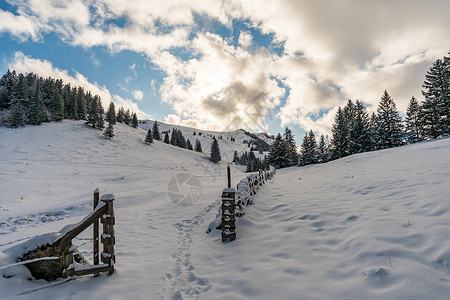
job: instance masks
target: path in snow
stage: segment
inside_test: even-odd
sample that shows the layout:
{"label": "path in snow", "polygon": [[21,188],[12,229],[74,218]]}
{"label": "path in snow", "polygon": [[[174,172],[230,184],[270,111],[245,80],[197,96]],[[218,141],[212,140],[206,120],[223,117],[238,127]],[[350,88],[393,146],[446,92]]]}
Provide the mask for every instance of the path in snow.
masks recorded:
{"label": "path in snow", "polygon": [[168,273],[164,276],[170,285],[171,286],[167,289],[166,298],[175,299],[182,299],[187,296],[198,296],[207,291],[211,288],[211,285],[207,279],[198,277],[194,273],[195,268],[191,261],[191,252],[190,248],[192,241],[192,237],[193,233],[200,229],[202,231],[204,226],[198,226],[203,224],[205,216],[212,210],[217,208],[221,200],[220,198],[205,208],[197,215],[191,219],[185,220],[174,225],[178,230],[178,237],[176,247],[172,250],[171,259],[171,267]]}

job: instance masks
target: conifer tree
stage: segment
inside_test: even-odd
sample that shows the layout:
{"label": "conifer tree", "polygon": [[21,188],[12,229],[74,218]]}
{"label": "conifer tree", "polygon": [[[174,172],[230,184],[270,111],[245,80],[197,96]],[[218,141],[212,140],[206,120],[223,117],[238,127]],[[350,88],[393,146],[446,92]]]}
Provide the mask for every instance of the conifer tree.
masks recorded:
{"label": "conifer tree", "polygon": [[211,150],[210,160],[214,163],[218,163],[221,159],[220,149],[219,146],[218,141],[214,138],[212,143]]}
{"label": "conifer tree", "polygon": [[301,148],[300,155],[300,165],[306,165],[313,164],[317,162],[317,143],[315,137],[315,136],[312,130],[311,129],[309,133],[310,134],[306,133],[305,134]]}
{"label": "conifer tree", "polygon": [[189,150],[193,150],[193,147],[189,139],[187,139],[186,144],[186,148]]}
{"label": "conifer tree", "polygon": [[46,115],[44,111],[42,100],[42,96],[39,82],[38,84],[37,82],[34,96],[32,98],[30,106],[30,110],[28,118],[30,124],[33,125],[40,125],[46,119]]}
{"label": "conifer tree", "polygon": [[151,129],[148,129],[148,130],[145,140],[146,143],[153,143],[153,137]]}
{"label": "conifer tree", "polygon": [[121,123],[124,122],[124,114],[125,116],[124,108],[122,107],[120,107],[117,114],[116,121]]}
{"label": "conifer tree", "polygon": [[444,60],[439,59],[435,61],[430,69],[426,74],[422,92],[425,98],[425,100],[422,105],[423,125],[423,132],[426,137],[432,138],[436,138],[444,134],[450,133],[450,84],[448,60],[444,58]]}
{"label": "conifer tree", "polygon": [[197,153],[198,152],[202,153],[202,148],[201,143],[197,138],[196,140],[194,149]]}
{"label": "conifer tree", "polygon": [[167,131],[165,133],[164,139],[164,143],[169,144],[170,142],[169,135]]}
{"label": "conifer tree", "polygon": [[115,106],[113,102],[110,102],[106,116],[106,121],[113,124],[114,126],[116,123],[116,117]]}
{"label": "conifer tree", "polygon": [[274,166],[276,168],[283,168],[288,166],[287,162],[288,160],[287,155],[288,157],[288,152],[285,141],[282,139],[280,132],[276,137],[271,147],[271,152],[269,153],[269,157],[268,159],[270,164]]}
{"label": "conifer tree", "polygon": [[297,149],[294,137],[291,130],[287,127],[286,126],[285,131],[283,137],[288,153],[287,154],[287,159],[286,164],[289,166],[293,166],[298,164],[298,158]]}
{"label": "conifer tree", "polygon": [[333,148],[332,151],[332,158],[335,159],[343,157],[348,155],[348,124],[343,111],[340,106],[336,113],[332,127],[332,134],[333,134],[331,143]]}
{"label": "conifer tree", "polygon": [[61,94],[61,90],[57,89],[54,92],[54,93],[51,105],[51,112],[52,120],[56,121],[58,122],[63,120],[64,118],[64,104],[63,99]]}
{"label": "conifer tree", "polygon": [[131,127],[138,128],[138,122],[137,115],[138,114],[134,113],[133,112],[131,124],[133,126]]}
{"label": "conifer tree", "polygon": [[382,141],[380,136],[380,132],[378,119],[377,115],[373,112],[370,118],[369,123],[369,127],[370,145],[371,143],[370,151],[382,149]]}
{"label": "conifer tree", "polygon": [[422,140],[420,113],[420,107],[419,103],[415,97],[413,96],[410,100],[406,113],[405,128],[405,136],[408,143],[414,143],[418,142]]}
{"label": "conifer tree", "polygon": [[131,114],[129,109],[127,109],[124,114],[124,122],[126,125],[130,125],[131,119]]}
{"label": "conifer tree", "polygon": [[403,144],[403,138],[402,129],[403,131],[402,121],[395,104],[393,100],[387,92],[388,91],[384,91],[383,95],[379,103],[377,110],[377,115],[379,126],[380,133],[380,137],[382,142],[382,148],[387,148],[399,146]]}
{"label": "conifer tree", "polygon": [[348,142],[349,154],[362,153],[370,150],[371,146],[370,140],[369,125],[369,118],[365,107],[362,101],[357,100],[353,107],[353,111],[352,116],[348,121]]}
{"label": "conifer tree", "polygon": [[239,164],[239,158],[238,153],[235,149],[233,156],[233,158],[232,162],[237,163],[235,164]]}
{"label": "conifer tree", "polygon": [[321,134],[319,141],[319,143],[317,149],[317,162],[320,163],[324,163],[328,161],[328,149],[327,144],[325,138],[323,134]]}
{"label": "conifer tree", "polygon": [[156,120],[153,124],[152,133],[153,131],[153,137],[154,139],[159,141],[160,140],[161,140],[160,132],[159,131],[159,127],[157,122]]}
{"label": "conifer tree", "polygon": [[104,136],[108,139],[112,139],[114,137],[113,128],[113,124],[109,122],[108,121],[108,126],[106,128],[104,132]]}
{"label": "conifer tree", "polygon": [[12,102],[11,109],[11,122],[10,120],[11,127],[16,128],[21,127],[25,125],[25,118],[23,108],[21,103],[18,99],[14,98]]}

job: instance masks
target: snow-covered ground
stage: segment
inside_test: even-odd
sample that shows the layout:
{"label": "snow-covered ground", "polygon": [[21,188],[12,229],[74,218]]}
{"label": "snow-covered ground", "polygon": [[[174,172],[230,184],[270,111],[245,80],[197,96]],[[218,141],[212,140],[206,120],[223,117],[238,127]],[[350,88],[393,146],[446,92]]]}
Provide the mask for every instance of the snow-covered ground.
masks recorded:
{"label": "snow-covered ground", "polygon": [[[24,238],[58,231],[68,224],[77,222],[92,210],[92,193],[97,186],[101,193],[115,193],[116,233],[116,272],[111,276],[85,277],[16,297],[24,299],[132,299],[226,299],[447,299],[450,291],[450,139],[427,142],[398,148],[356,155],[322,165],[278,170],[273,180],[264,185],[256,196],[254,205],[247,208],[246,215],[237,221],[237,240],[222,245],[219,230],[206,234],[207,225],[216,217],[221,193],[226,184],[225,172],[226,160],[217,166],[210,163],[205,155],[160,143],[142,144],[146,131],[119,124],[115,126],[115,140],[105,140],[100,131],[87,128],[80,122],[65,121],[35,127],[31,126],[15,130],[0,127],[0,267],[15,262],[10,247],[24,242]],[[168,197],[168,184],[174,176],[186,172],[193,174],[201,181],[202,194],[192,206],[177,206]],[[19,293],[48,284],[41,280],[28,280],[27,269],[23,266],[0,270],[0,299],[12,299]],[[221,148],[241,151],[244,143],[228,141],[224,136]],[[232,166],[233,185],[245,176],[242,167]],[[225,150],[225,157],[231,159],[232,151]]]}

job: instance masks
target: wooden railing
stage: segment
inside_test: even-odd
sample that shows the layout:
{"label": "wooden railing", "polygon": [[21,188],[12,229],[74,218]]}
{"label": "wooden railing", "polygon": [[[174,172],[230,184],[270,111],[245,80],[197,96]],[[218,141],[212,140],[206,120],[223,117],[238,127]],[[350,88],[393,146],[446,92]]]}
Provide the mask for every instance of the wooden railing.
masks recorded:
{"label": "wooden railing", "polygon": [[249,175],[238,183],[236,189],[231,188],[230,172],[228,166],[228,188],[225,188],[222,193],[222,220],[219,227],[222,231],[221,235],[222,237],[222,242],[231,241],[235,240],[236,236],[236,217],[242,217],[245,213],[245,209],[248,205],[252,205],[253,203],[254,196],[262,185],[273,177],[275,173],[275,168],[271,167],[269,171],[265,170],[261,170],[256,174]]}
{"label": "wooden railing", "polygon": [[[115,256],[114,250],[115,240],[114,227],[115,221],[113,203],[115,198],[113,194],[105,194],[99,199],[99,189],[94,190],[94,207],[93,211],[78,223],[71,226],[61,233],[55,241],[53,245],[57,250],[62,251],[62,256],[64,267],[63,276],[71,276],[76,275],[78,276],[92,274],[97,275],[101,272],[109,272],[110,275],[114,272]],[[78,235],[88,228],[93,223],[93,265],[86,265],[74,264],[74,248],[71,241]],[[103,231],[100,240],[103,245],[103,250],[100,254],[99,247],[99,219],[103,226]],[[101,257],[102,264],[99,264],[99,257]]]}

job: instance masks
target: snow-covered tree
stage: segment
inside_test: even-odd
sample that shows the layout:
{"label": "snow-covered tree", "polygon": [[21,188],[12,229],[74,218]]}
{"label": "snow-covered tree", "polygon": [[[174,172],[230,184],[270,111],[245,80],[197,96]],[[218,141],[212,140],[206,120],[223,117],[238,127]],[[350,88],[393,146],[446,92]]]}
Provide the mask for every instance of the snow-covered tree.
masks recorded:
{"label": "snow-covered tree", "polygon": [[332,138],[331,142],[332,148],[332,158],[335,159],[343,157],[348,155],[348,138],[347,140],[348,134],[348,123],[345,117],[343,110],[339,107],[336,113],[332,127]]}
{"label": "snow-covered tree", "polygon": [[108,121],[108,126],[106,128],[104,132],[104,136],[108,139],[112,139],[114,137],[113,124],[109,122]]}
{"label": "snow-covered tree", "polygon": [[286,163],[284,164],[291,166],[297,165],[298,163],[298,156],[297,149],[294,137],[291,130],[287,127],[286,126],[285,131],[283,137],[287,151],[288,151],[286,159],[287,159]]}
{"label": "snow-covered tree", "polygon": [[268,160],[271,165],[278,169],[279,168],[283,168],[289,166],[287,163],[288,161],[288,150],[285,142],[281,135],[282,134],[278,134],[275,139],[271,147],[271,150],[269,154]]}
{"label": "snow-covered tree", "polygon": [[313,164],[317,162],[317,143],[315,137],[315,136],[312,130],[309,131],[311,132],[305,134],[301,147],[300,156],[300,165],[304,166],[305,165]]}
{"label": "snow-covered tree", "polygon": [[370,140],[369,123],[369,118],[365,107],[363,101],[356,100],[356,101],[352,108],[353,110],[350,118],[348,118],[348,153],[352,154],[365,152],[370,150],[371,146]]}

